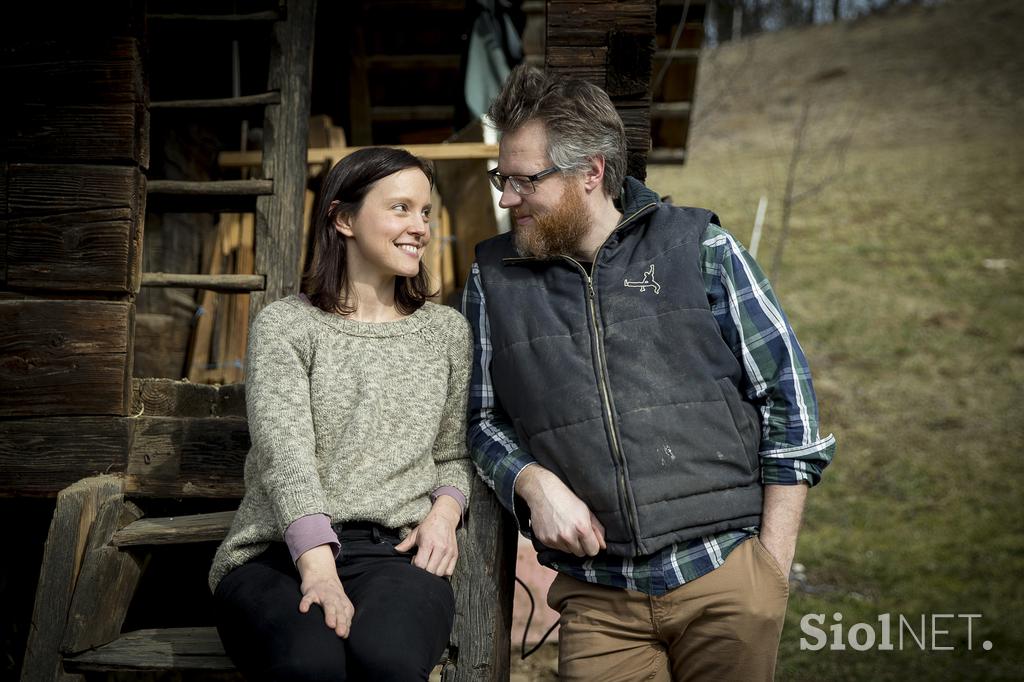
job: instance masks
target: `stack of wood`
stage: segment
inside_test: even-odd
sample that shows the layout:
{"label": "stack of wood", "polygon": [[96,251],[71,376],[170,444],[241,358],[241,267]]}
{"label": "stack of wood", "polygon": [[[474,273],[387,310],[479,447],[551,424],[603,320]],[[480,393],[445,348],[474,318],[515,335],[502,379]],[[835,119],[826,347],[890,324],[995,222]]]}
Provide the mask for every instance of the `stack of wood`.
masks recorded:
{"label": "stack of wood", "polygon": [[[249,317],[249,294],[225,294],[206,290],[201,292],[187,355],[187,378],[192,382],[216,384],[229,384],[243,381]],[[222,214],[205,274],[253,274],[254,256],[254,216],[250,214]]]}

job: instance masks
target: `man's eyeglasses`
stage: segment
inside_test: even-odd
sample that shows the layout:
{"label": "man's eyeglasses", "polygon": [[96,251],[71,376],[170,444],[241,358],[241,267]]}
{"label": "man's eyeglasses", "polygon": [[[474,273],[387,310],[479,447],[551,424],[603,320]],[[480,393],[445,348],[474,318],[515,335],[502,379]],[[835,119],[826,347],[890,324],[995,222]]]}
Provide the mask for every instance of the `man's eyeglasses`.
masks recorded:
{"label": "man's eyeglasses", "polygon": [[488,171],[489,178],[492,184],[499,192],[503,192],[507,181],[511,183],[512,189],[517,193],[521,195],[526,195],[533,194],[536,190],[535,183],[545,177],[561,170],[558,166],[552,166],[535,174],[527,176],[521,175],[503,175],[498,172],[497,168]]}

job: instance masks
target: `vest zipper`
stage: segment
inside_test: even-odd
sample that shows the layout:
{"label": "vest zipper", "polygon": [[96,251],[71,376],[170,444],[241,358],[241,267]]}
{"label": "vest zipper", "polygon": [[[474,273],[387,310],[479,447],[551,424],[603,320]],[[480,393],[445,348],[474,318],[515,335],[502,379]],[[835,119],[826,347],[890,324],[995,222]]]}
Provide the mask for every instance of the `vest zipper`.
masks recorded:
{"label": "vest zipper", "polygon": [[[602,338],[598,321],[594,283],[594,271],[597,261],[597,256],[614,233],[649,209],[658,204],[651,202],[622,220],[601,244],[597,251],[589,273],[577,260],[569,256],[560,257],[573,264],[584,276],[587,288],[587,295],[592,327],[597,349],[599,384],[604,412],[611,438],[612,453],[617,465],[617,476],[619,489],[626,503],[626,513],[633,538],[634,551],[639,554],[641,550],[640,545],[639,522],[635,503],[625,479],[625,459],[621,449],[618,430],[612,408],[612,399]],[[543,260],[531,257],[510,257],[501,259],[507,265],[525,262]]]}
{"label": "vest zipper", "polygon": [[626,503],[628,520],[632,534],[634,550],[637,554],[641,552],[638,514],[633,497],[625,479],[625,458],[622,452],[617,425],[614,419],[611,390],[608,381],[608,374],[603,341],[598,321],[594,275],[598,256],[613,234],[640,215],[657,204],[653,202],[642,207],[629,216],[624,218],[606,238],[595,253],[589,274],[580,263],[571,257],[567,257],[584,275],[587,284],[588,302],[597,349],[600,388],[602,393],[602,400],[611,438],[613,455],[617,463],[618,484],[622,495]]}
{"label": "vest zipper", "polygon": [[598,374],[603,408],[611,440],[612,453],[617,465],[617,482],[626,506],[626,514],[633,538],[634,551],[639,553],[640,549],[639,525],[634,501],[625,478],[625,460],[621,448],[617,426],[614,419],[611,391],[608,382],[608,375],[604,352],[603,341],[601,336],[596,307],[596,294],[593,282],[593,265],[590,274],[577,260],[564,255],[565,259],[573,263],[583,275],[586,281],[588,305],[590,311],[591,325],[597,349]]}

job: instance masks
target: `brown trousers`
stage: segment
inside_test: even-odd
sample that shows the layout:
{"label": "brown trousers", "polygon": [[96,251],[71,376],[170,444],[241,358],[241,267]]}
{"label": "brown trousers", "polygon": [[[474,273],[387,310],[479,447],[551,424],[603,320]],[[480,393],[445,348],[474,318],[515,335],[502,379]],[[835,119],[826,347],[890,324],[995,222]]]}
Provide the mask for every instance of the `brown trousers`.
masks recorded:
{"label": "brown trousers", "polygon": [[559,651],[559,679],[580,682],[689,681],[751,682],[772,680],[788,597],[788,580],[756,536],[735,548],[721,567],[664,595],[656,597],[639,592],[591,584],[558,574],[548,593],[548,604],[560,614]]}

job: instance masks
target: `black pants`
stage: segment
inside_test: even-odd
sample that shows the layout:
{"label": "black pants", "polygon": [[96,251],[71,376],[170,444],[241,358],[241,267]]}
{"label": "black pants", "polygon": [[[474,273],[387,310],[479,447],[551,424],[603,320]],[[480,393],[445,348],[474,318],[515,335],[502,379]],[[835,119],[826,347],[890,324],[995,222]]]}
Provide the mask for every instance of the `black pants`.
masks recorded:
{"label": "black pants", "polygon": [[454,596],[449,582],[411,564],[411,554],[396,553],[397,535],[364,527],[356,530],[343,530],[339,535],[341,551],[337,566],[341,582],[355,610],[348,639],[341,639],[325,625],[323,610],[315,603],[306,614],[299,613],[300,578],[284,543],[276,543],[256,559],[230,572],[219,584],[214,595],[218,620],[218,631],[227,653],[247,679],[278,682],[307,681],[335,682],[365,680],[425,681],[443,653],[454,619]]}

